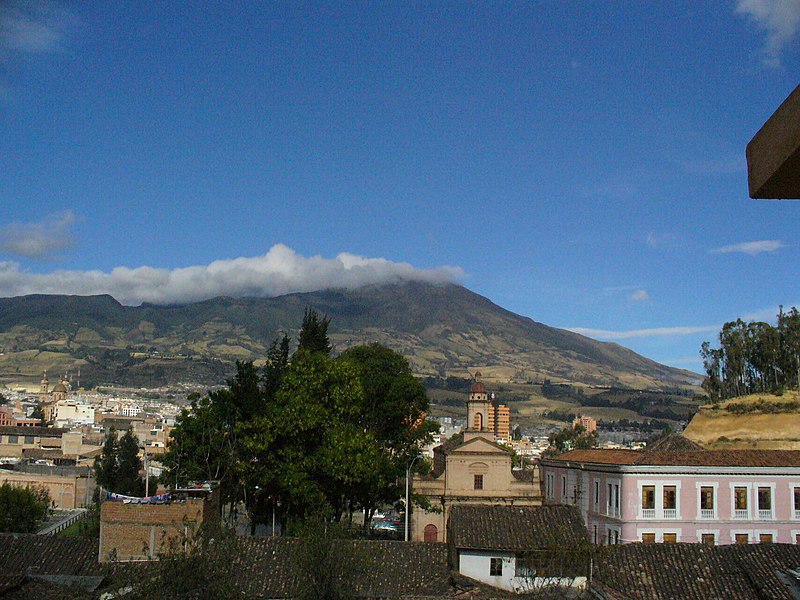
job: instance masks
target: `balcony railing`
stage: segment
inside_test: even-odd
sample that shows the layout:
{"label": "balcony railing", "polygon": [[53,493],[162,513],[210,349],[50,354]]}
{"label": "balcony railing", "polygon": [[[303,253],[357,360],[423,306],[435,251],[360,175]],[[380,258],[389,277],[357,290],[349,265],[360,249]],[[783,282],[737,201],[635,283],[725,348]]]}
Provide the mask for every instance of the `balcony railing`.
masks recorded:
{"label": "balcony railing", "polygon": [[715,519],[715,510],[713,509],[701,509],[700,512],[700,518],[703,519]]}
{"label": "balcony railing", "polygon": [[800,520],[800,509],[795,508],[794,513],[794,519],[796,520]]}
{"label": "balcony railing", "polygon": [[739,519],[746,520],[750,518],[749,515],[749,510],[747,509],[735,509],[734,512],[734,519]]}
{"label": "balcony railing", "polygon": [[759,509],[758,512],[758,516],[759,520],[769,520],[773,519],[773,513],[772,509]]}
{"label": "balcony railing", "polygon": [[663,518],[666,519],[677,519],[678,517],[677,513],[677,509],[672,508],[672,509],[668,508],[664,508],[666,509],[663,509]]}
{"label": "balcony railing", "polygon": [[642,518],[645,519],[655,519],[656,515],[656,513],[655,509],[651,509],[643,508],[642,511]]}

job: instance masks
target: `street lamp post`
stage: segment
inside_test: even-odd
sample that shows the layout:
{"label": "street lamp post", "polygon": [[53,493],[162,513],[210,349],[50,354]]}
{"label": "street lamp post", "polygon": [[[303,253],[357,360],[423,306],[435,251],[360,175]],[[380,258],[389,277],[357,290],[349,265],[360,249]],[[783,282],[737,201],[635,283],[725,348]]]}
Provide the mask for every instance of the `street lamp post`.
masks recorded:
{"label": "street lamp post", "polygon": [[410,483],[411,471],[416,460],[422,457],[421,454],[414,457],[409,464],[406,472],[405,493],[405,541],[409,542],[409,526],[410,504]]}

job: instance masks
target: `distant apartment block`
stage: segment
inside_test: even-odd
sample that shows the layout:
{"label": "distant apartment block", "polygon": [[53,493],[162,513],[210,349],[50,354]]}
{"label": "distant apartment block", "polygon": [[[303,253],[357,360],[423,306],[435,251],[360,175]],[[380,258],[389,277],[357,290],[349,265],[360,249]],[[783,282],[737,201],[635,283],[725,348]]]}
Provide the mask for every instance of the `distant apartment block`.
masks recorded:
{"label": "distant apartment block", "polygon": [[637,542],[691,542],[715,545],[754,543],[800,543],[800,451],[783,450],[706,450],[680,436],[674,436],[648,450],[600,449],[574,450],[553,458],[543,459],[540,466],[545,502],[575,505],[580,508],[592,542],[610,544]]}
{"label": "distant apartment block", "polygon": [[581,426],[588,433],[594,433],[597,429],[597,423],[595,419],[591,417],[585,416],[581,416],[575,418],[572,425],[573,429]]}

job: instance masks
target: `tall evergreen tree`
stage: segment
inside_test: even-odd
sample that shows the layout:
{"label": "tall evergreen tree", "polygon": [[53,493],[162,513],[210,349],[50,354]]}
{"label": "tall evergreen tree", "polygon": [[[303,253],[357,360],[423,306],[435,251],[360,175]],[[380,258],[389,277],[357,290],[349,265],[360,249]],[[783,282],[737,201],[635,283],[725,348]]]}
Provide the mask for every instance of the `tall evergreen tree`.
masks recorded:
{"label": "tall evergreen tree", "polygon": [[117,488],[116,492],[124,495],[137,496],[143,496],[145,491],[144,481],[140,475],[143,466],[142,461],[139,456],[139,441],[130,428],[120,439],[119,443],[117,465]]}
{"label": "tall evergreen tree", "polygon": [[312,352],[319,352],[329,356],[331,349],[327,333],[330,318],[326,316],[320,318],[317,312],[311,308],[307,308],[305,312],[298,342],[298,350],[306,350]]}
{"label": "tall evergreen tree", "polygon": [[107,435],[100,455],[95,458],[95,468],[97,484],[108,491],[116,491],[117,460],[119,448],[119,439],[116,431],[113,428]]}

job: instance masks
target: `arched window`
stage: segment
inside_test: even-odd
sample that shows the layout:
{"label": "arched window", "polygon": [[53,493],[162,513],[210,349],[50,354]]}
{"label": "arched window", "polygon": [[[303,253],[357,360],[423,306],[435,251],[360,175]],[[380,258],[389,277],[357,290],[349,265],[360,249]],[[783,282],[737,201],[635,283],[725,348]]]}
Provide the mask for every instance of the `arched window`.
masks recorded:
{"label": "arched window", "polygon": [[476,413],[474,417],[474,429],[478,430],[482,430],[483,428],[483,415],[480,413]]}
{"label": "arched window", "polygon": [[427,524],[424,529],[424,542],[438,542],[438,531],[437,527],[433,524]]}

